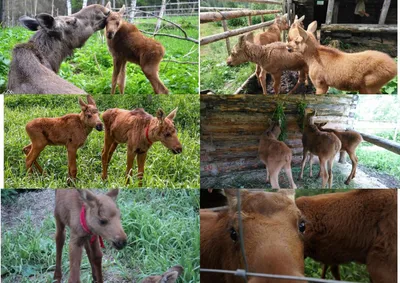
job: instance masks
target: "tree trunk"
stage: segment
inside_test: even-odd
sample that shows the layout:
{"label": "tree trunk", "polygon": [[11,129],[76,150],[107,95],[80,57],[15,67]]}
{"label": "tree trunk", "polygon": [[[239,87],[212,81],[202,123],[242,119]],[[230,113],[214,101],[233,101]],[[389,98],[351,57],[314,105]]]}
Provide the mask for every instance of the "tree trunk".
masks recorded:
{"label": "tree trunk", "polygon": [[115,0],[113,0],[113,3],[112,8],[115,9],[116,8],[115,4]]}
{"label": "tree trunk", "polygon": [[72,14],[71,7],[71,0],[67,0],[67,14],[68,16]]}
{"label": "tree trunk", "polygon": [[34,3],[35,3],[34,6],[34,15],[37,15],[37,10],[38,0],[35,0]]}
{"label": "tree trunk", "polygon": [[166,8],[166,0],[162,0],[162,4],[159,16],[160,18],[158,19],[154,33],[158,33],[156,32],[160,29],[161,23],[161,17],[162,19]]}
{"label": "tree trunk", "polygon": [[87,0],[83,0],[82,7],[83,8],[85,8],[87,5]]}
{"label": "tree trunk", "polygon": [[51,9],[51,14],[54,18],[54,0],[52,0]]}
{"label": "tree trunk", "polygon": [[129,16],[130,23],[131,22],[133,23],[134,22],[135,12],[137,1],[138,0],[131,0],[131,8]]}

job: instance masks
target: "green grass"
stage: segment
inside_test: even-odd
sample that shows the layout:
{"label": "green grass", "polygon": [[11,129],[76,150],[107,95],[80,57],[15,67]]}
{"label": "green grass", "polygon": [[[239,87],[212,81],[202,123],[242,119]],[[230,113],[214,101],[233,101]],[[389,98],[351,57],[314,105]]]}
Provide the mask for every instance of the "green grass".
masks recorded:
{"label": "green grass", "polygon": [[[177,116],[174,121],[178,131],[178,137],[183,146],[183,153],[175,156],[159,142],[155,143],[149,151],[146,162],[143,186],[151,188],[199,188],[199,156],[200,146],[199,135],[200,131],[199,120],[199,99],[197,95],[148,96],[148,95],[125,96],[95,95],[95,99],[100,112],[116,107],[126,109],[131,109],[142,107],[150,114],[155,115],[157,109],[161,107],[168,113],[178,106]],[[22,152],[22,148],[31,142],[24,128],[28,121],[38,117],[58,117],[70,113],[79,113],[78,96],[20,95],[7,95],[5,99],[5,149],[4,153],[5,183],[5,188],[64,188],[67,184],[67,152],[64,146],[47,146],[37,160],[47,174],[41,175],[35,173],[29,177],[25,168],[25,156]],[[125,187],[126,145],[119,145],[110,163],[109,170],[109,177],[107,181],[101,180],[101,150],[103,146],[104,133],[93,130],[83,147],[78,150],[77,165],[78,170],[76,186],[86,188],[118,188]],[[137,179],[134,178],[129,187],[138,187]],[[133,173],[138,172],[134,164]]]}
{"label": "green grass", "polygon": [[[118,204],[121,211],[123,228],[128,237],[128,246],[119,252],[106,243],[105,256],[103,260],[103,273],[111,274],[128,282],[135,282],[132,280],[140,280],[149,275],[161,274],[174,265],[179,264],[183,266],[185,270],[178,282],[199,282],[199,265],[200,261],[199,248],[199,190],[162,190],[138,189],[136,190],[121,190],[118,200]],[[52,282],[56,253],[54,237],[55,229],[54,217],[50,215],[44,219],[39,227],[33,226],[29,216],[11,229],[2,225],[2,264],[1,269],[3,282],[32,282]],[[92,282],[90,268],[85,251],[81,267],[81,282]],[[69,233],[67,233],[66,245],[64,245],[62,267],[64,279],[69,276],[69,266],[68,251]]]}
{"label": "green grass", "polygon": [[[112,57],[108,50],[106,41],[103,36],[103,31],[100,31],[90,37],[83,48],[75,50],[74,55],[63,62],[60,69],[59,75],[68,81],[83,89],[88,93],[95,94],[111,93],[111,81],[113,66]],[[198,94],[198,65],[186,64],[181,64],[170,62],[162,62],[160,65],[160,78],[172,94]],[[0,47],[0,93],[6,90],[8,70],[14,45],[18,43],[25,42],[32,36],[32,32],[20,27],[8,28],[0,29],[0,40],[2,43]],[[192,42],[163,36],[157,36],[156,40],[160,41],[166,50],[164,60],[172,60],[181,61],[198,62],[198,45]],[[149,82],[141,70],[140,67],[134,64],[127,64],[126,93],[134,93],[147,94],[154,92]],[[186,31],[189,37],[198,39],[198,17],[175,17],[170,19],[180,24]],[[176,28],[172,29],[168,26],[163,25],[160,32],[176,35],[183,36],[182,32]],[[141,29],[153,32],[155,27],[144,22],[145,23],[137,25]]]}

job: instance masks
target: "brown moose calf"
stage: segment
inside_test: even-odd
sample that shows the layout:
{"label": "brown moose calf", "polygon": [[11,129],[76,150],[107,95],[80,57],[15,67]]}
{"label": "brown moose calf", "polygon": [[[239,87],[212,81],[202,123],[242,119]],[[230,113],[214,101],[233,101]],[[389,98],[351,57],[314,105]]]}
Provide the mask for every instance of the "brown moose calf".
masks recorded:
{"label": "brown moose calf", "polygon": [[397,190],[391,189],[362,189],[348,192],[327,194],[298,198],[295,203],[307,220],[304,236],[304,255],[324,264],[335,266],[351,262],[356,262],[367,265],[368,272],[373,283],[390,283],[397,282]]}
{"label": "brown moose calf", "polygon": [[54,274],[55,282],[60,283],[62,278],[62,252],[65,241],[65,228],[67,225],[70,229],[69,255],[70,263],[70,273],[68,282],[80,282],[80,266],[84,247],[88,256],[92,271],[93,282],[99,283],[103,283],[102,270],[102,253],[100,249],[100,245],[104,248],[103,238],[111,243],[113,247],[119,250],[126,246],[127,242],[127,236],[124,231],[121,224],[120,212],[116,204],[116,200],[119,192],[118,189],[111,190],[106,194],[95,195],[88,190],[61,190],[56,190],[56,202],[54,214],[56,222],[56,266]]}
{"label": "brown moose calf", "polygon": [[141,283],[175,283],[178,278],[182,273],[184,270],[182,266],[178,265],[177,265],[170,268],[165,272],[161,275],[151,276],[145,278]]}
{"label": "brown moose calf", "polygon": [[[107,19],[105,31],[109,50],[113,57],[114,70],[113,68],[111,95],[114,94],[118,82],[120,93],[124,94],[125,84],[125,79],[126,63],[131,62],[140,66],[143,72],[151,84],[153,89],[156,94],[168,94],[168,90],[161,81],[158,74],[159,69],[159,65],[165,53],[164,47],[157,41],[147,37],[142,34],[135,25],[128,23],[123,20],[123,15],[125,11],[125,5],[117,12],[112,12]],[[111,5],[109,1],[105,7],[111,10]]]}
{"label": "brown moose calf", "polygon": [[[130,111],[122,109],[114,108],[104,112],[103,117],[105,128],[105,133],[104,146],[102,152],[102,168],[103,166],[102,177],[103,180],[107,178],[108,165],[117,146],[122,143],[127,143],[127,163],[126,176],[132,176],[132,168],[135,157],[137,156],[139,185],[141,187],[144,170],[144,166],[148,151],[154,142],[160,141],[166,147],[171,150],[174,154],[178,154],[182,152],[182,146],[178,139],[176,130],[173,121],[177,112],[177,108],[165,117],[164,113],[160,108],[157,112],[157,117],[154,117],[146,112],[141,108]],[[128,177],[127,182],[130,182]]]}
{"label": "brown moose calf", "polygon": [[80,114],[69,114],[56,118],[37,118],[29,122],[26,126],[26,130],[32,143],[23,148],[23,152],[27,155],[26,160],[26,168],[31,174],[33,163],[41,174],[44,172],[36,160],[47,145],[62,145],[66,147],[68,152],[68,174],[70,178],[75,179],[77,174],[76,155],[78,148],[82,147],[94,127],[97,131],[102,131],[103,125],[99,117],[99,113],[94,100],[89,94],[87,97],[88,105],[79,97],[79,103],[82,110]]}

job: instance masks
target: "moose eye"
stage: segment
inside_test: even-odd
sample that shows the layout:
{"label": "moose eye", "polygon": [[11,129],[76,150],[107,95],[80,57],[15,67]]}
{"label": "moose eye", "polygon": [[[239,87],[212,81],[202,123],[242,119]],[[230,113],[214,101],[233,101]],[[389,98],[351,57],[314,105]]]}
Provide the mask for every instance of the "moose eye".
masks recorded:
{"label": "moose eye", "polygon": [[99,221],[100,225],[104,226],[105,225],[108,223],[108,220],[103,219],[99,219]]}
{"label": "moose eye", "polygon": [[231,239],[235,242],[238,240],[238,236],[236,231],[232,226],[230,230],[230,235]]}
{"label": "moose eye", "polygon": [[168,133],[166,134],[165,135],[166,138],[171,137],[171,133]]}
{"label": "moose eye", "polygon": [[303,219],[299,224],[298,228],[301,233],[304,233],[306,229],[305,221]]}

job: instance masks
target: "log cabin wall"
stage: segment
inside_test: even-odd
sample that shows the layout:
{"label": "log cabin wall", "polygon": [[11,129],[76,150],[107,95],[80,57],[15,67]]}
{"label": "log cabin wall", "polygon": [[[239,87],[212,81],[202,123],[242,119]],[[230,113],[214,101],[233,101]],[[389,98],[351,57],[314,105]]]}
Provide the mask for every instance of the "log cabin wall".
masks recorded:
{"label": "log cabin wall", "polygon": [[328,96],[302,95],[282,96],[244,95],[201,95],[201,178],[215,178],[236,172],[256,170],[265,168],[258,157],[258,151],[259,137],[267,128],[278,103],[283,103],[286,120],[286,129],[287,137],[284,142],[292,149],[294,163],[301,163],[302,149],[301,115],[299,115],[299,103],[305,103],[309,107],[317,110],[317,121],[332,121],[326,126],[339,129],[352,128],[358,95],[334,95]]}

